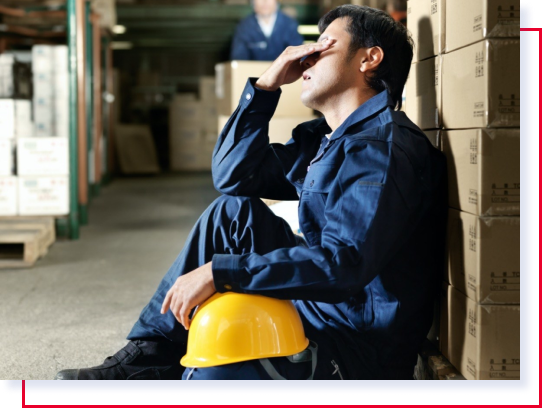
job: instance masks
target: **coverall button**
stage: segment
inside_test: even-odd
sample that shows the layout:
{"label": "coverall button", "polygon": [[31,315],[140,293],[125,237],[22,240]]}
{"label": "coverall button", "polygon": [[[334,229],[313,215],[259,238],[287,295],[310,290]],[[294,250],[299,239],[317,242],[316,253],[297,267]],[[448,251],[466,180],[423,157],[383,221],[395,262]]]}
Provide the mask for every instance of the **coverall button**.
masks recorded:
{"label": "coverall button", "polygon": [[314,184],[314,180],[312,180],[309,185],[311,188]]}
{"label": "coverall button", "polygon": [[251,94],[249,93],[248,92],[245,96],[246,100],[250,100],[251,98]]}
{"label": "coverall button", "polygon": [[227,290],[231,290],[232,288],[232,286],[228,284],[224,284],[224,288]]}

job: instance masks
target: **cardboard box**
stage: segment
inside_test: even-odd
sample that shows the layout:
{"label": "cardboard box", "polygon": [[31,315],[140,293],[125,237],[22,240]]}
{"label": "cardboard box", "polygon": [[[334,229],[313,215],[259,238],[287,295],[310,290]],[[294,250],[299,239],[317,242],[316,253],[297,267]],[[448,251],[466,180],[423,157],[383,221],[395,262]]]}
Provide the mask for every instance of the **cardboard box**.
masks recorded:
{"label": "cardboard box", "polygon": [[445,128],[452,129],[487,127],[520,127],[520,42],[518,38],[502,40],[485,40],[444,55],[442,71],[443,86],[442,91],[443,124]]}
{"label": "cardboard box", "polygon": [[204,132],[204,134],[203,136],[206,143],[213,146],[213,149],[218,139],[218,134],[216,130],[216,128],[214,131],[210,132]]}
{"label": "cardboard box", "polygon": [[443,321],[447,322],[442,327],[442,337],[446,339],[442,346],[442,354],[469,380],[520,380],[520,305],[509,305],[491,306],[478,304],[451,286],[447,290],[446,308],[443,309]]}
{"label": "cardboard box", "polygon": [[[273,117],[269,124],[269,143],[279,143],[284,144],[290,140],[293,129],[301,123],[317,119],[317,116],[304,116],[302,117]],[[219,135],[229,119],[229,116],[219,116],[218,125]]]}
{"label": "cardboard box", "polygon": [[184,146],[198,144],[202,141],[203,135],[201,127],[199,123],[194,124],[186,124],[175,126],[170,126],[170,148],[175,148],[179,146]]}
{"label": "cardboard box", "polygon": [[182,95],[175,95],[170,105],[170,124],[176,126],[181,126],[184,124],[200,124],[202,119],[202,107],[201,102],[194,100],[190,100],[189,97]]}
{"label": "cardboard box", "polygon": [[405,114],[421,129],[431,129],[440,128],[442,124],[442,57],[438,56],[413,64],[405,86],[406,98]]}
{"label": "cardboard box", "polygon": [[204,132],[216,132],[218,121],[218,115],[217,110],[215,105],[205,105],[205,103],[202,107],[202,128]]}
{"label": "cardboard box", "polygon": [[475,1],[469,0],[449,0],[446,6],[446,25],[447,29],[446,38],[446,52],[450,52],[454,50],[487,38],[504,37],[519,37],[520,33],[520,0],[479,0]]}
{"label": "cardboard box", "polygon": [[115,127],[115,143],[120,171],[124,174],[156,174],[160,172],[157,153],[150,129],[148,125],[136,124],[123,124],[117,123]]}
{"label": "cardboard box", "polygon": [[0,99],[0,139],[13,139],[19,137],[31,136],[32,132],[31,107],[30,100]]}
{"label": "cardboard box", "polygon": [[412,62],[416,62],[431,57],[438,55],[444,52],[446,36],[446,4],[445,0],[408,0],[407,5],[407,14],[408,28],[412,35],[414,42],[414,53]]}
{"label": "cardboard box", "polygon": [[[247,82],[250,77],[259,77],[268,69],[272,62],[252,61],[232,61],[215,65],[216,79],[216,87],[217,107],[219,115],[223,115],[230,116],[238,106],[241,97],[246,98],[242,94]],[[313,111],[302,104],[300,98],[302,87],[302,79],[301,79],[292,84],[286,85],[281,87],[282,93],[274,115],[276,117],[309,116],[313,114]]]}
{"label": "cardboard box", "polygon": [[443,131],[442,144],[442,149],[447,158],[449,194],[449,203],[451,207],[477,215],[520,215],[520,129],[501,129],[476,129]]}
{"label": "cardboard box", "polygon": [[[204,155],[201,148],[193,147],[170,149],[170,169],[174,171],[201,171],[210,169],[210,164],[211,158]],[[206,164],[208,160],[209,165]]]}
{"label": "cardboard box", "polygon": [[17,215],[18,208],[17,203],[18,196],[17,191],[18,186],[17,181],[17,177],[13,176],[2,176],[0,179],[0,216],[10,216]]}
{"label": "cardboard box", "polygon": [[13,158],[14,152],[14,147],[12,139],[0,139],[0,176],[10,176],[14,174],[14,162]]}
{"label": "cardboard box", "polygon": [[19,190],[18,211],[19,215],[65,215],[69,213],[69,180],[68,176],[23,176],[18,178],[19,184]]}
{"label": "cardboard box", "polygon": [[441,146],[442,130],[424,130],[424,132],[428,139],[429,139],[433,146],[440,150]]}
{"label": "cardboard box", "polygon": [[519,304],[520,300],[520,217],[478,217],[471,214],[450,209],[448,223],[448,282],[475,301],[482,304]]}
{"label": "cardboard box", "polygon": [[199,96],[201,101],[205,105],[216,106],[216,82],[215,77],[211,76],[200,76],[199,79]]}
{"label": "cardboard box", "polygon": [[69,174],[69,142],[67,138],[51,137],[44,137],[40,138],[19,138],[17,141],[17,153],[18,175],[22,176],[53,175],[57,176]]}

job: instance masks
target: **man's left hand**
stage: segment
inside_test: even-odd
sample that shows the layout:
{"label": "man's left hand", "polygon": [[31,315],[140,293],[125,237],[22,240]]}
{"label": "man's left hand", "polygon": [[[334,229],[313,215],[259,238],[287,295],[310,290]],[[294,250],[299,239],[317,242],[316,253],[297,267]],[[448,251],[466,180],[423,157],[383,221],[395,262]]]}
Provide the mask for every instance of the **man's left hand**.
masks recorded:
{"label": "man's left hand", "polygon": [[195,270],[179,277],[167,293],[161,308],[161,314],[165,314],[169,309],[178,321],[188,330],[190,325],[189,313],[195,307],[203,302],[216,292],[213,278],[211,261]]}

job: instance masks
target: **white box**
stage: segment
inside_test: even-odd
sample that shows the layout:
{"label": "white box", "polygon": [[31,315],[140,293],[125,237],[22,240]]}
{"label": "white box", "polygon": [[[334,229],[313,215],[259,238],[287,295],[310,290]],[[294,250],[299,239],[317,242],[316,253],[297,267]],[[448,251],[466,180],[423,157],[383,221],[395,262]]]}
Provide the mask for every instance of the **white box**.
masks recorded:
{"label": "white box", "polygon": [[0,138],[5,139],[11,139],[15,137],[15,111],[14,100],[8,99],[0,99]]}
{"label": "white box", "polygon": [[13,144],[12,140],[8,139],[0,139],[0,176],[11,176],[13,173]]}
{"label": "white box", "polygon": [[68,57],[69,53],[68,52],[68,47],[65,45],[56,45],[53,51],[54,65],[55,75],[62,74],[67,77],[68,69],[68,63],[69,65]]}
{"label": "white box", "polygon": [[12,139],[21,136],[28,136],[28,131],[31,130],[31,105],[29,100],[0,99],[0,139]]}
{"label": "white box", "polygon": [[46,45],[36,45],[32,47],[32,70],[34,73],[48,71],[53,71],[54,58],[53,54],[54,50],[54,46]]}
{"label": "white box", "polygon": [[10,216],[17,215],[17,197],[18,199],[17,190],[17,177],[13,176],[8,176],[4,177],[0,177],[0,216]]}
{"label": "white box", "polygon": [[62,98],[69,99],[69,77],[65,74],[60,74],[56,73],[53,78],[54,90],[54,98]]}
{"label": "white box", "polygon": [[48,97],[52,97],[55,92],[55,83],[53,72],[34,72],[33,77],[33,93],[34,99],[39,98]]}
{"label": "white box", "polygon": [[69,213],[69,180],[68,176],[25,176],[19,178],[18,210],[19,215],[65,215]]}
{"label": "white box", "polygon": [[34,98],[34,130],[35,128],[34,136],[39,137],[46,137],[55,136],[54,127],[54,104],[52,96],[50,97],[42,97]]}
{"label": "white box", "polygon": [[56,137],[42,137],[40,138],[19,138],[17,141],[17,151],[18,175],[23,176],[50,175],[69,175],[69,166],[68,139]]}

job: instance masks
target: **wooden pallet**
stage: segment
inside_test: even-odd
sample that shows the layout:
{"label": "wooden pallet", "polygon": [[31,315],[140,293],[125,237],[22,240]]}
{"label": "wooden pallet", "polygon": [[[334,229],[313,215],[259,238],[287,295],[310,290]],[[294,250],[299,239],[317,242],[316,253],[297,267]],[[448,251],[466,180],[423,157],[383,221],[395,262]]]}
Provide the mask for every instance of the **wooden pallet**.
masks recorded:
{"label": "wooden pallet", "polygon": [[40,253],[40,240],[41,232],[34,230],[0,230],[0,269],[29,267],[33,265],[39,257]]}
{"label": "wooden pallet", "polygon": [[46,255],[49,247],[56,240],[54,220],[52,217],[2,217],[0,220],[0,232],[2,239],[0,242],[0,268],[29,267],[33,265],[38,258]]}

